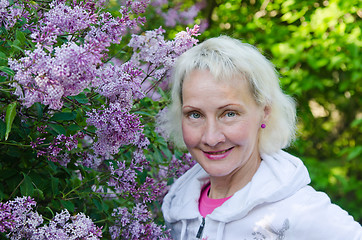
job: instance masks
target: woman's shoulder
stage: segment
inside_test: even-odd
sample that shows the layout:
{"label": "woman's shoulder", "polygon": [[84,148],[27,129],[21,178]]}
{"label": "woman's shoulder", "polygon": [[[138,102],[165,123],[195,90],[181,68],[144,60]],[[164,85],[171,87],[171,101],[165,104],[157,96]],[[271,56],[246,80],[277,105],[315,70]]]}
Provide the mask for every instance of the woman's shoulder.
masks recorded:
{"label": "woman's shoulder", "polygon": [[[249,232],[251,236],[265,236],[265,239],[299,239],[318,240],[322,239],[335,240],[345,239],[358,240],[362,240],[362,229],[359,223],[354,220],[349,214],[338,206],[332,203],[330,199],[325,193],[317,191],[310,186],[305,186],[291,195],[275,202],[271,202],[259,205],[250,212],[247,217],[238,221],[231,225],[238,228],[237,234],[244,234]],[[250,233],[250,228],[254,231]]]}
{"label": "woman's shoulder", "polygon": [[[302,234],[306,235],[310,234],[311,238],[308,239],[362,239],[362,229],[360,224],[354,220],[354,218],[346,211],[337,205],[332,203],[331,200],[326,193],[317,191],[309,185],[301,189],[288,199],[285,200],[290,202],[284,206],[289,205],[288,210],[291,215],[290,221],[293,228],[293,234]],[[312,236],[320,236],[318,237],[314,237]]]}

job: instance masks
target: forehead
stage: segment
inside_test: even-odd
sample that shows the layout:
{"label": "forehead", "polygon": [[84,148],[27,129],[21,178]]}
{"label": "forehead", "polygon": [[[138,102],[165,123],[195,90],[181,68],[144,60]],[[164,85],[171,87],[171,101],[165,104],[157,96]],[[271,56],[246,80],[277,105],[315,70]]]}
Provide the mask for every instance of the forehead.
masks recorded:
{"label": "forehead", "polygon": [[184,80],[182,88],[182,102],[199,101],[202,99],[207,99],[211,102],[217,102],[238,101],[242,101],[246,103],[249,103],[254,100],[251,93],[248,82],[244,78],[240,77],[236,77],[228,79],[221,79],[216,78],[207,70],[195,70],[188,75]]}
{"label": "forehead", "polygon": [[183,92],[185,87],[193,87],[188,85],[195,85],[193,86],[194,88],[196,84],[199,86],[203,85],[206,87],[211,84],[216,84],[220,86],[221,87],[225,87],[240,88],[248,90],[251,92],[249,83],[246,79],[242,74],[235,74],[221,75],[215,76],[212,71],[208,70],[199,69],[195,69],[185,76],[182,82],[181,89],[182,93]]}

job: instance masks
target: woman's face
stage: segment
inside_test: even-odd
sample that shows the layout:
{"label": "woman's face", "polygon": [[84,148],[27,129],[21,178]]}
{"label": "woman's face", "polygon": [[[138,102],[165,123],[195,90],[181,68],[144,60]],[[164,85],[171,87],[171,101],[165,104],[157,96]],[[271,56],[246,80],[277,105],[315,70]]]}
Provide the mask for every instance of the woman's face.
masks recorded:
{"label": "woman's face", "polygon": [[258,146],[259,131],[261,131],[261,124],[266,121],[269,112],[268,108],[257,105],[253,98],[246,81],[242,79],[233,79],[227,82],[217,82],[208,70],[195,70],[184,80],[182,91],[183,102],[182,109],[182,128],[184,141],[189,151],[199,164],[208,172],[210,176],[219,177],[223,177],[234,174],[248,164],[252,164],[260,161]]}

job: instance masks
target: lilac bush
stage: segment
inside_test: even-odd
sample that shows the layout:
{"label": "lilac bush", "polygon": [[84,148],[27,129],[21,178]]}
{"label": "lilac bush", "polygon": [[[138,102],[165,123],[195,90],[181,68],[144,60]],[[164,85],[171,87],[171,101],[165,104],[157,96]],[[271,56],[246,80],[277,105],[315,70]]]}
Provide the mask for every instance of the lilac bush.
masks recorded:
{"label": "lilac bush", "polygon": [[23,196],[25,197],[18,197],[5,203],[1,203],[1,212],[2,218],[0,224],[0,232],[8,232],[7,237],[13,240],[21,239],[38,240],[47,239],[51,240],[62,239],[82,239],[93,240],[100,239],[102,236],[101,228],[97,227],[89,217],[85,216],[82,212],[72,217],[66,209],[56,214],[54,218],[50,220],[48,224],[43,224],[43,218],[38,212],[34,210],[36,203],[32,198]]}
{"label": "lilac bush", "polygon": [[[148,0],[132,1],[122,1],[118,12],[107,11],[106,1],[87,1],[55,0],[50,2],[40,1],[0,1],[0,20],[2,27],[0,34],[0,149],[3,154],[0,161],[0,179],[4,184],[0,188],[0,236],[12,239],[152,239],[170,239],[167,228],[154,222],[162,223],[159,210],[160,201],[168,189],[168,183],[195,164],[190,157],[167,145],[162,136],[155,131],[155,115],[167,104],[167,99],[147,97],[151,94],[158,95],[157,89],[167,89],[171,69],[177,57],[198,42],[199,29],[196,25],[178,33],[171,39],[165,36],[166,32],[161,26],[151,30],[142,31],[150,4]],[[182,13],[178,22],[190,23],[200,6],[195,6]],[[116,51],[121,53],[118,59],[114,57]]]}

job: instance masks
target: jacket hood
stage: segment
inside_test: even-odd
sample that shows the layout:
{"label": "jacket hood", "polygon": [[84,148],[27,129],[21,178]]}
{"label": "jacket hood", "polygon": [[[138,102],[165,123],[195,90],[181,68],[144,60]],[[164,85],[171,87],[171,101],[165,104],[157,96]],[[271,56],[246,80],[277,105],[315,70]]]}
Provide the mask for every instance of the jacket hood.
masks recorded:
{"label": "jacket hood", "polygon": [[[262,161],[257,171],[250,182],[243,188],[237,192],[221,206],[215,209],[208,217],[221,222],[227,223],[244,217],[255,207],[261,204],[276,202],[292,195],[303,187],[310,183],[308,171],[301,160],[283,151],[278,152],[270,155],[265,154],[261,154]],[[198,208],[198,203],[202,187],[209,181],[209,176],[198,163],[196,165],[179,178],[172,186],[169,192],[165,197],[163,202],[162,209],[165,220],[170,223],[187,219],[200,218],[200,214]]]}

